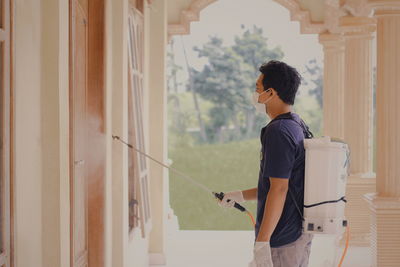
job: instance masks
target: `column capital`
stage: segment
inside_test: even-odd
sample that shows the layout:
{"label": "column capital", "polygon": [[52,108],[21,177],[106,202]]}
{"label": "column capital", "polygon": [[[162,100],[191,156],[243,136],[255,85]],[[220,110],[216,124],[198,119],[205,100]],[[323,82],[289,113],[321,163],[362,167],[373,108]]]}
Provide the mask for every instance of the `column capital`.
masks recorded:
{"label": "column capital", "polygon": [[376,18],[367,17],[345,16],[340,18],[339,23],[339,29],[342,34],[343,32],[345,39],[352,38],[360,38],[373,39],[373,34],[376,30],[376,22],[377,24]]}
{"label": "column capital", "polygon": [[324,50],[329,51],[343,51],[344,53],[345,41],[344,37],[342,34],[330,33],[321,33],[323,34],[319,34],[319,43],[323,46]]}
{"label": "column capital", "polygon": [[373,15],[376,17],[387,16],[400,16],[400,0],[368,0],[368,6],[374,11]]}
{"label": "column capital", "polygon": [[370,16],[373,14],[374,17],[385,15],[399,15],[400,5],[400,0],[347,0],[345,4],[344,3],[344,8],[349,11],[352,15],[357,16]]}
{"label": "column capital", "polygon": [[400,17],[400,8],[398,9],[375,9],[374,13],[374,17],[378,18],[381,17]]}

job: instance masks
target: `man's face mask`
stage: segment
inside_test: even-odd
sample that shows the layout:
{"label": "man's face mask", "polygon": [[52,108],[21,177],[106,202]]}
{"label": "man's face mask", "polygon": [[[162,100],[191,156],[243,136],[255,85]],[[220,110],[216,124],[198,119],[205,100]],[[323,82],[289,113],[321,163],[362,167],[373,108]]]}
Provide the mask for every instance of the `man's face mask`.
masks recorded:
{"label": "man's face mask", "polygon": [[265,114],[266,112],[266,104],[273,98],[271,97],[263,102],[264,103],[259,103],[259,97],[263,94],[268,92],[272,90],[271,89],[267,89],[269,90],[266,90],[261,93],[258,93],[256,90],[253,94],[252,99],[253,106],[255,107],[256,111],[261,112],[259,113]]}

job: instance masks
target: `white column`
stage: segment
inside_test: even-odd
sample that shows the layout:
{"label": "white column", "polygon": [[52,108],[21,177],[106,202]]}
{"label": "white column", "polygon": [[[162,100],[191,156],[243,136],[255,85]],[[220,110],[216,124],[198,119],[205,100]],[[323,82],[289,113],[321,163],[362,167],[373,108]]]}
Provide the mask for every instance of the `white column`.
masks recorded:
{"label": "white column", "polygon": [[[128,1],[124,0],[108,0],[107,7],[107,29],[107,55],[109,60],[107,63],[107,110],[108,126],[107,132],[116,135],[120,136],[123,140],[127,140],[128,126],[128,103],[127,99],[128,95],[127,62],[127,41],[128,39],[127,20]],[[106,223],[111,223],[111,227],[107,226],[107,230],[112,232],[107,238],[111,244],[106,244],[107,248],[111,248],[111,253],[107,251],[107,264],[111,264],[112,267],[126,267],[128,262],[129,253],[134,253],[128,250],[128,237],[129,233],[128,216],[128,148],[120,143],[112,140],[111,147],[108,143],[108,149],[111,149],[111,165],[108,166],[108,175],[111,179],[111,191],[107,191],[107,198],[111,206],[108,209],[107,216],[111,216],[112,220]]]}
{"label": "white column", "polygon": [[345,98],[345,125],[344,136],[346,141],[349,145],[351,152],[351,157],[350,172],[352,175],[371,176],[372,168],[372,132],[373,128],[372,111],[372,99],[373,95],[372,84],[372,45],[373,33],[375,30],[375,20],[371,18],[353,17],[347,17],[342,19],[342,29],[344,30],[345,44]]}
{"label": "white column", "polygon": [[[69,64],[68,60],[69,46],[69,19],[67,2],[58,0],[43,0],[41,4],[41,53],[41,77],[40,92],[41,102],[39,107],[29,102],[28,106],[33,109],[41,107],[41,136],[34,142],[40,142],[42,153],[33,157],[41,157],[42,162],[41,185],[41,207],[42,261],[40,266],[44,267],[56,266],[63,267],[70,266],[70,201],[69,150],[70,146],[69,127]],[[30,258],[23,250],[21,255],[17,253],[17,265],[39,266],[23,257]],[[29,222],[28,230],[32,233],[36,231],[30,227],[32,216],[16,218]],[[35,190],[28,182],[24,187]],[[25,136],[30,136],[30,130],[26,129]],[[34,179],[35,183],[41,181],[29,176],[29,180]],[[24,204],[30,206],[35,210],[34,203]],[[16,241],[24,243],[31,238]],[[17,50],[16,57],[21,56]],[[39,244],[31,244],[36,248]],[[28,27],[24,23],[21,27]],[[26,77],[21,77],[24,81]],[[23,97],[29,98],[29,95]],[[25,64],[33,64],[27,62]]]}
{"label": "white column", "polygon": [[[399,266],[400,262],[400,166],[399,162],[400,156],[400,111],[399,107],[400,93],[400,1],[388,1],[388,5],[382,5],[382,0],[376,3],[386,8],[379,11],[379,9],[375,10],[375,16],[378,20],[377,25],[377,125],[377,193],[366,195],[372,214],[372,225],[371,223],[373,266],[381,267],[392,266]],[[397,10],[393,7],[397,5]],[[394,8],[390,11],[391,6]]]}
{"label": "white column", "polygon": [[319,41],[323,46],[324,50],[324,77],[323,100],[323,134],[329,136],[344,139],[344,38],[339,34],[328,34],[320,34]]}
{"label": "white column", "polygon": [[344,34],[345,44],[345,78],[344,101],[345,105],[344,128],[344,139],[349,145],[351,153],[350,172],[346,190],[346,196],[348,200],[346,207],[346,217],[349,222],[352,236],[350,244],[357,246],[370,246],[370,217],[368,205],[363,199],[363,195],[375,191],[375,175],[372,171],[372,137],[373,130],[372,107],[373,88],[372,87],[372,45],[373,33],[376,28],[375,23],[375,19],[363,17],[343,17],[340,21],[340,28]]}
{"label": "white column", "polygon": [[400,101],[400,9],[397,13],[381,11],[376,13],[378,20],[377,45],[378,52],[377,67],[377,168],[377,172],[379,176],[377,183],[377,192],[382,196],[400,197],[400,166],[399,162],[400,154],[400,139],[398,135],[400,132],[399,99]]}
{"label": "white column", "polygon": [[[166,78],[166,57],[167,35],[167,1],[159,0],[154,0],[149,13],[149,18],[148,44],[144,47],[149,48],[148,81],[149,144],[149,151],[152,156],[164,162],[167,162],[167,101]],[[166,263],[166,242],[168,194],[169,190],[168,185],[168,173],[166,169],[151,161],[150,162],[150,188],[152,219],[152,228],[149,241],[150,264],[160,265]]]}

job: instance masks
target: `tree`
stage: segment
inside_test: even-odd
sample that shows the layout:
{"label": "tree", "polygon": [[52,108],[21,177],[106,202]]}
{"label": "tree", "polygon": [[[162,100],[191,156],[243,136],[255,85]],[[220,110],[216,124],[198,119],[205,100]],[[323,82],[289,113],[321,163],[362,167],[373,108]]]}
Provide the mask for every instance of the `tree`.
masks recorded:
{"label": "tree", "polygon": [[222,38],[214,36],[210,37],[209,41],[201,47],[195,47],[194,49],[200,57],[206,58],[209,62],[199,71],[190,68],[191,77],[188,89],[193,88],[195,93],[199,94],[202,98],[213,103],[214,107],[208,111],[209,120],[206,126],[207,136],[216,142],[226,141],[226,137],[224,137],[224,129],[234,129],[234,135],[229,134],[229,139],[237,139],[250,138],[259,134],[259,129],[255,129],[255,123],[258,121],[266,121],[266,116],[261,115],[257,116],[255,111],[251,103],[251,96],[255,89],[255,85],[259,72],[259,68],[262,63],[271,60],[281,60],[284,54],[280,47],[271,48],[268,46],[267,39],[263,34],[263,30],[255,26],[251,29],[246,29],[242,26],[243,31],[240,35],[235,37],[234,44],[230,46],[224,46]]}
{"label": "tree", "polygon": [[[223,140],[222,135],[222,128],[232,122],[238,122],[231,117],[234,116],[243,109],[248,101],[245,93],[247,89],[250,71],[246,65],[238,55],[229,47],[224,47],[222,39],[217,37],[210,37],[210,41],[201,48],[196,47],[195,50],[199,53],[199,57],[205,57],[209,60],[201,72],[191,68],[193,79],[193,88],[203,99],[208,100],[216,105],[209,111],[210,121],[207,127],[209,135],[213,135],[213,140]],[[238,130],[241,127],[234,127]],[[218,134],[209,134],[213,132]]]}
{"label": "tree", "polygon": [[[261,64],[270,60],[280,60],[284,57],[284,53],[280,47],[270,48],[268,45],[268,38],[264,37],[263,29],[258,27],[254,25],[252,30],[247,29],[243,32],[241,36],[235,36],[235,43],[232,48],[236,53],[242,57],[243,61],[251,67],[256,78],[259,74],[259,68]],[[241,25],[242,29],[246,29],[244,25]]]}
{"label": "tree", "polygon": [[[313,86],[310,90],[310,94],[311,96],[315,96],[320,108],[324,107],[323,106],[323,71],[322,67],[318,64],[317,63],[316,59],[311,59],[308,63],[305,67],[306,67],[307,71],[310,75],[310,80],[313,85]],[[309,84],[306,80],[305,85]]]}
{"label": "tree", "polygon": [[194,83],[194,79],[192,71],[192,69],[190,68],[186,52],[186,49],[183,40],[182,35],[181,37],[182,43],[185,60],[187,70],[189,77],[189,81],[188,88],[192,93],[193,100],[196,113],[199,124],[200,131],[200,135],[202,139],[203,142],[207,142],[208,140],[206,133],[205,128],[200,109],[197,97],[197,95]]}
{"label": "tree", "polygon": [[254,132],[255,121],[263,119],[264,118],[257,118],[256,114],[250,103],[251,95],[255,89],[255,82],[260,73],[259,68],[262,63],[272,60],[280,60],[284,57],[284,53],[280,47],[270,48],[268,45],[268,39],[264,36],[263,29],[254,25],[252,29],[245,29],[243,24],[241,28],[246,30],[241,34],[243,35],[235,37],[235,43],[232,48],[252,70],[252,78],[249,82],[247,90],[247,97],[248,101],[246,103],[249,108],[245,110],[246,118],[246,138],[250,138]]}
{"label": "tree", "polygon": [[[306,72],[301,75],[303,76],[302,85],[308,86],[301,89],[302,93],[300,93],[296,100],[294,107],[295,111],[301,115],[308,125],[313,133],[317,136],[321,134],[322,128],[322,112],[323,96],[323,71],[322,67],[318,63],[316,59],[311,59],[305,66]],[[304,92],[303,89],[307,89]]]}
{"label": "tree", "polygon": [[186,117],[181,110],[179,97],[178,96],[178,88],[180,84],[178,82],[177,76],[180,71],[182,71],[182,67],[175,63],[174,46],[174,39],[172,39],[170,43],[170,47],[167,53],[167,68],[168,72],[167,79],[168,99],[168,103],[173,102],[173,111],[171,120],[172,124],[171,126],[171,130],[178,133],[186,131]]}

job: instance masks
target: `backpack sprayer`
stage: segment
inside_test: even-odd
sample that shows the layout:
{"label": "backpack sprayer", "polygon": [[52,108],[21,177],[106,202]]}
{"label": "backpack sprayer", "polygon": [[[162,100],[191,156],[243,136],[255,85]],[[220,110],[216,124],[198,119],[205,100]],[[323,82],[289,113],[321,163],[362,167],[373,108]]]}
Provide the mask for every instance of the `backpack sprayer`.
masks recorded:
{"label": "backpack sprayer", "polygon": [[[189,176],[180,171],[161,162],[144,152],[138,149],[132,145],[124,141],[118,136],[112,135],[112,138],[121,142],[129,147],[129,148],[134,150],[140,154],[146,157],[163,167],[164,167],[173,172],[182,178],[191,183],[195,186],[202,189],[208,193],[210,193],[216,198],[220,200],[224,199],[224,194],[223,192],[217,193],[213,191],[204,185],[200,183],[199,183]],[[238,209],[238,210],[247,214],[250,218],[252,222],[253,226],[255,226],[255,221],[253,216],[250,211],[249,211],[244,207],[238,203],[234,203],[234,208]]]}
{"label": "backpack sprayer", "polygon": [[341,266],[348,249],[350,232],[348,222],[345,217],[345,204],[347,201],[345,195],[348,173],[348,169],[350,157],[350,152],[347,144],[340,140],[324,136],[325,137],[306,139],[304,140],[305,154],[305,169],[304,202],[303,232],[318,234],[327,234],[342,235],[346,229],[346,237],[344,250],[338,266]]}
{"label": "backpack sprayer", "polygon": [[338,266],[341,267],[349,245],[350,232],[348,222],[344,217],[346,200],[345,195],[350,157],[350,151],[348,146],[344,141],[326,136],[315,138],[303,120],[298,121],[293,118],[291,114],[286,114],[275,119],[288,119],[294,121],[303,129],[304,138],[305,158],[304,189],[304,198],[303,213],[299,208],[289,187],[289,193],[303,221],[303,232],[315,234],[330,234],[339,235],[343,234],[346,227],[346,238],[344,250]]}

